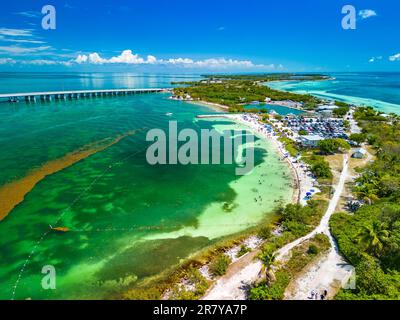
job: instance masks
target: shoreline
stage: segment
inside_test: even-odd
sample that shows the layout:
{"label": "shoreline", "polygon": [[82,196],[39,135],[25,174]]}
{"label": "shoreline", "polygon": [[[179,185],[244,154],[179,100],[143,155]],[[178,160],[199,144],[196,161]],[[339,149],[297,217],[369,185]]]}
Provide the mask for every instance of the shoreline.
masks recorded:
{"label": "shoreline", "polygon": [[307,174],[306,165],[303,163],[294,163],[295,159],[289,155],[284,146],[278,139],[280,138],[274,133],[267,133],[259,122],[258,116],[254,116],[253,121],[246,121],[243,114],[222,114],[221,116],[215,115],[211,116],[225,118],[244,125],[252,129],[254,134],[271,143],[278,153],[287,164],[291,172],[292,180],[294,183],[293,190],[292,203],[299,203],[305,206],[306,202],[305,198],[310,189],[317,189],[314,185],[314,180]]}
{"label": "shoreline", "polygon": [[[320,94],[313,91],[301,90],[295,90],[291,91],[277,88],[270,87],[271,89],[285,93],[307,94],[315,97],[319,99],[331,101],[340,101],[351,105],[358,106],[370,106],[379,111],[383,113],[394,113],[399,114],[399,110],[400,104],[395,103],[377,99],[373,98],[366,98],[366,97],[329,93],[322,90]],[[291,82],[303,82],[296,80],[278,80],[274,81],[269,81],[274,83]],[[331,81],[338,80],[334,77],[328,79],[322,80],[313,80],[316,81]]]}
{"label": "shoreline", "polygon": [[183,101],[193,104],[202,105],[210,108],[217,111],[228,111],[229,113],[229,108],[228,106],[216,103],[209,102],[202,100],[196,100],[198,101],[193,100],[189,100],[187,101]]}
{"label": "shoreline", "polygon": [[[301,203],[301,194],[307,192],[304,188],[302,183],[300,178],[301,174],[297,171],[300,169],[295,167],[288,157],[285,156],[284,147],[277,137],[274,133],[267,134],[263,129],[261,124],[258,122],[259,118],[253,122],[245,121],[243,114],[217,114],[213,115],[209,115],[197,116],[203,118],[224,118],[245,126],[251,129],[252,133],[265,141],[269,141],[282,160],[285,160],[289,168],[292,184],[293,194],[290,203]],[[263,218],[258,224],[247,231],[243,230],[238,236],[233,235],[227,237],[238,240],[232,240],[232,246],[225,247],[224,254],[232,259],[230,265],[237,264],[250,264],[255,257],[260,251],[261,245],[265,242],[253,231],[262,227],[265,222]],[[169,300],[173,291],[178,285],[184,291],[194,287],[188,281],[184,275],[176,282],[172,282],[163,292],[161,296],[161,300]],[[221,277],[210,277],[209,265],[210,261],[205,262],[195,267],[205,279],[211,283],[205,294],[200,297],[201,300],[205,298]],[[241,244],[246,244],[249,243],[255,243],[250,247],[251,251],[238,258],[234,258],[233,254],[239,250]],[[206,103],[204,105],[211,108],[216,106],[221,107],[218,104]],[[201,105],[201,101],[187,101],[192,103]],[[216,246],[224,243],[217,240]],[[313,183],[310,181],[303,185],[305,186]],[[214,249],[210,254],[215,255]],[[244,238],[242,234],[247,234]],[[195,257],[198,253],[193,254]]]}
{"label": "shoreline", "polygon": [[[206,300],[218,298],[223,300],[227,298],[232,299],[230,295],[236,292],[238,298],[242,298],[235,288],[239,285],[235,281],[226,283],[222,280],[229,276],[236,278],[240,278],[244,276],[250,275],[251,280],[255,281],[258,276],[261,266],[261,262],[252,260],[260,253],[260,248],[265,241],[261,239],[258,235],[249,233],[245,238],[241,237],[240,243],[245,244],[250,242],[254,243],[249,252],[240,257],[235,258],[234,253],[239,250],[240,244],[235,243],[230,247],[226,248],[223,254],[231,258],[231,262],[229,265],[229,274],[221,277],[211,277],[209,267],[210,263],[209,261],[197,267],[196,268],[205,279],[209,282],[209,286],[204,294],[200,296],[200,300]],[[306,202],[301,197],[302,193],[306,193],[309,186],[313,187],[313,181],[307,175],[301,166],[295,166],[289,157],[285,155],[285,148],[274,133],[267,133],[259,121],[259,117],[255,115],[254,121],[246,121],[243,114],[222,114],[220,115],[210,115],[210,117],[218,117],[225,118],[250,128],[255,135],[261,138],[271,142],[272,146],[287,163],[291,172],[292,181],[294,181],[293,194],[291,203],[299,203],[305,206]],[[167,289],[162,296],[162,300],[168,300],[174,287],[178,286],[185,291],[193,287],[187,279],[183,277],[176,283]],[[229,290],[229,294],[226,293],[225,285],[230,286],[232,290]],[[303,176],[304,183],[302,185],[302,174]],[[262,227],[262,222],[257,227]],[[224,284],[221,288],[221,280]],[[207,118],[206,115],[201,118]]]}

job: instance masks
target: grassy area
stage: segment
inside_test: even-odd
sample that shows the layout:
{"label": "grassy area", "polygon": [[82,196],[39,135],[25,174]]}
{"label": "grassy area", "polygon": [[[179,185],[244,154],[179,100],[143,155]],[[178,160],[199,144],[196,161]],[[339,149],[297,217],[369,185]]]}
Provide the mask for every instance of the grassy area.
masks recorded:
{"label": "grassy area", "polygon": [[335,299],[400,299],[400,161],[400,125],[399,116],[385,116],[371,108],[357,108],[355,115],[368,141],[374,149],[375,161],[358,170],[360,176],[356,181],[353,191],[360,200],[364,201],[364,206],[353,214],[341,213],[333,215],[330,222],[332,233],[337,240],[340,251],[355,268],[356,272],[356,290],[341,290]]}

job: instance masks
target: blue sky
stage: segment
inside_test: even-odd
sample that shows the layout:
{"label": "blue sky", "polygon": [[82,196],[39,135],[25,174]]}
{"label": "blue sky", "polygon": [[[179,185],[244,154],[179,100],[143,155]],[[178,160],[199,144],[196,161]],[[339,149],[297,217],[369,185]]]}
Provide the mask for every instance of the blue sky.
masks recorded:
{"label": "blue sky", "polygon": [[[0,19],[0,71],[119,71],[195,73],[207,71],[224,72],[264,71],[273,72],[297,71],[302,72],[347,71],[400,71],[400,2],[395,0],[366,0],[362,1],[316,0],[295,1],[291,0],[253,0],[241,1],[212,0],[195,1],[187,0],[151,1],[121,0],[107,1],[49,0],[45,2],[35,0],[3,1]],[[352,4],[357,12],[356,30],[343,30],[341,22],[344,16],[341,12],[343,5]],[[56,30],[46,30],[42,28],[42,6],[52,4],[56,10]]]}

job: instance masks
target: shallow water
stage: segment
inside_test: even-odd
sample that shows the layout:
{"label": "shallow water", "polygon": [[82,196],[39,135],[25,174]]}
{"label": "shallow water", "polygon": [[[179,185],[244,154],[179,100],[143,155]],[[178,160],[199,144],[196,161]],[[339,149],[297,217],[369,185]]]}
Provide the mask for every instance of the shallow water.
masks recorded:
{"label": "shallow water", "polygon": [[358,105],[372,106],[383,112],[400,114],[400,73],[392,72],[377,72],[369,73],[365,73],[334,73],[330,74],[335,80],[321,81],[289,81],[271,82],[267,85],[274,89],[289,91],[294,92],[311,94],[321,98],[335,99],[341,101]]}
{"label": "shallow water", "polygon": [[[105,298],[151,276],[156,275],[221,237],[246,229],[263,219],[279,200],[290,201],[292,194],[288,169],[269,142],[257,140],[255,151],[256,167],[252,174],[241,177],[235,175],[235,165],[177,165],[151,166],[146,163],[145,152],[150,143],[145,141],[146,130],[153,128],[167,129],[169,120],[177,120],[179,128],[192,128],[197,131],[203,128],[230,129],[243,127],[225,120],[197,120],[196,115],[215,112],[204,107],[182,102],[168,100],[166,94],[144,94],[135,96],[33,104],[1,104],[0,111],[0,186],[24,178],[33,170],[94,142],[106,139],[112,140],[128,132],[137,131],[114,144],[41,180],[24,199],[0,224],[0,299],[45,299]],[[45,290],[41,289],[42,269],[46,265],[54,265],[57,273],[57,290]],[[49,226],[67,227],[71,230],[65,233],[52,231]]]}

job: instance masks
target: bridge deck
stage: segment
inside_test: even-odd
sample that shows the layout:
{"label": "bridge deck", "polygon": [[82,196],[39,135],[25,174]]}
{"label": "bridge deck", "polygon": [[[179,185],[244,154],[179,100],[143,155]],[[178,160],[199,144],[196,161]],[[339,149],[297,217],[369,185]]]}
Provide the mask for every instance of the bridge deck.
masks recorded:
{"label": "bridge deck", "polygon": [[51,100],[52,98],[59,99],[70,97],[71,98],[75,98],[91,96],[104,95],[113,94],[117,95],[121,93],[123,94],[136,93],[142,93],[163,92],[171,90],[170,88],[145,88],[143,89],[119,89],[97,90],[82,90],[60,91],[37,92],[17,93],[12,93],[0,94],[0,99],[7,99],[11,100],[15,99],[22,98],[28,101],[34,101],[38,98],[45,100]]}

